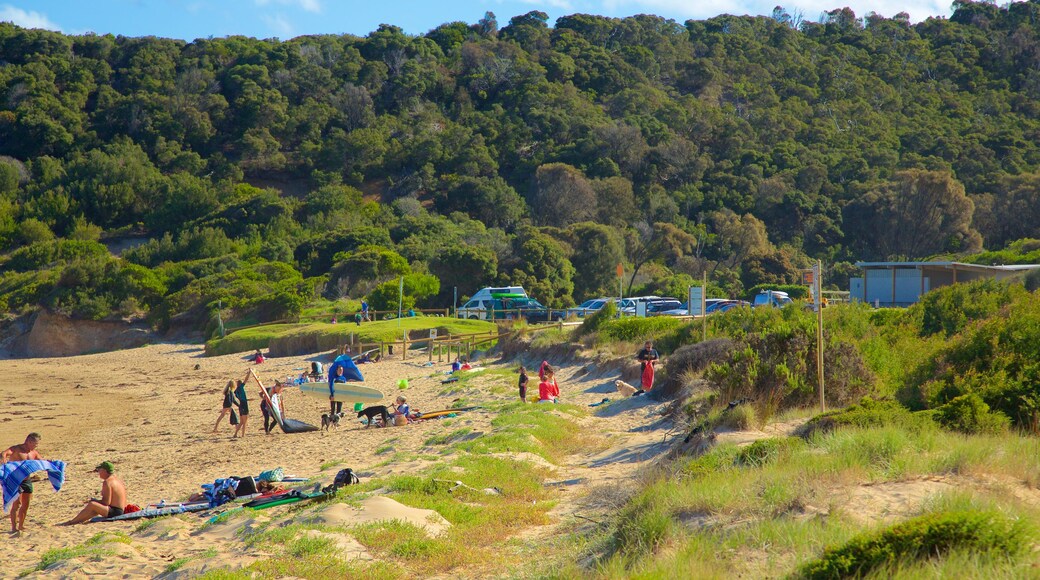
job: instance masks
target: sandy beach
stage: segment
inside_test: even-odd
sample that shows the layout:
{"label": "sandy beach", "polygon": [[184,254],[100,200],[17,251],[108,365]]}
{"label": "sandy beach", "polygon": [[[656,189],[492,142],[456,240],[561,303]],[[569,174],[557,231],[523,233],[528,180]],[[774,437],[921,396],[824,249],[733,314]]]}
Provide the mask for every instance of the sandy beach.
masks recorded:
{"label": "sandy beach", "polygon": [[[42,433],[41,455],[68,462],[67,482],[57,495],[44,480],[37,483],[24,535],[8,536],[9,521],[5,519],[3,540],[12,547],[0,568],[0,577],[12,577],[36,565],[49,548],[76,546],[101,531],[132,532],[140,522],[114,523],[66,528],[52,526],[75,515],[84,500],[98,495],[101,481],[90,470],[101,461],[111,460],[127,484],[130,501],[141,505],[155,500],[183,501],[202,484],[221,477],[257,474],[266,469],[282,466],[288,474],[331,479],[338,468],[347,467],[372,475],[409,472],[423,466],[387,462],[375,450],[391,445],[395,451],[420,452],[429,437],[464,426],[478,432],[490,430],[490,414],[477,410],[456,419],[450,428],[437,420],[388,429],[365,429],[351,414],[330,433],[264,435],[256,387],[248,388],[251,410],[247,437],[234,439],[226,417],[215,435],[211,431],[221,406],[222,388],[230,378],[241,378],[252,367],[267,384],[309,368],[313,359],[329,364],[330,354],[276,358],[256,366],[242,354],[204,358],[201,345],[159,344],[130,350],[57,359],[13,359],[0,361],[0,367],[11,382],[0,393],[0,442],[5,445],[20,443],[30,430]],[[406,394],[413,409],[428,411],[449,408],[458,394],[440,382],[449,365],[420,366],[425,359],[395,360],[361,366],[367,385],[383,390],[388,405],[398,393]],[[647,401],[626,412],[596,421],[597,432],[621,434],[610,439],[611,446],[629,450],[625,456],[592,455],[574,460],[574,470],[597,471],[595,478],[579,472],[583,485],[630,477],[633,465],[653,456],[639,457],[639,449],[658,444],[662,434],[639,432],[656,406]],[[135,548],[116,557],[46,572],[44,576],[104,574],[158,575],[171,560],[200,552],[205,539],[177,529],[187,524],[173,517],[156,528],[165,530],[166,541]],[[328,402],[288,388],[285,401],[287,416],[319,426]],[[589,404],[609,395],[610,384],[604,380],[570,385],[575,369],[566,369],[560,374],[565,396],[574,403]],[[468,398],[472,404],[516,397],[499,376],[495,388]],[[409,388],[401,393],[396,385],[400,378],[409,379]],[[575,473],[560,473],[560,478],[575,477]]]}

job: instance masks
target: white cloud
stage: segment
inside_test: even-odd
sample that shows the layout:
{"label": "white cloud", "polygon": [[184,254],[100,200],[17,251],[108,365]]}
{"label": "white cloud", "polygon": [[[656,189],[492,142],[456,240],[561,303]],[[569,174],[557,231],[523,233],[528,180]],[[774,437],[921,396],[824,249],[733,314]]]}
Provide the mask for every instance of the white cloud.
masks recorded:
{"label": "white cloud", "polygon": [[285,6],[296,6],[308,12],[316,13],[320,13],[322,10],[321,0],[254,0],[258,6],[267,6],[273,4]]}
{"label": "white cloud", "polygon": [[569,0],[519,0],[520,3],[539,6],[545,6],[562,10],[568,10],[566,11],[574,10],[574,4]]}
{"label": "white cloud", "polygon": [[279,38],[286,39],[291,38],[295,36],[295,28],[283,15],[278,14],[273,16],[269,15],[262,16],[263,21],[276,33]]}
{"label": "white cloud", "polygon": [[789,12],[800,10],[808,21],[817,21],[822,13],[848,6],[861,18],[873,11],[888,18],[904,11],[910,14],[912,21],[917,22],[932,16],[947,16],[951,15],[950,2],[943,0],[872,0],[868,1],[858,0],[851,1],[841,0],[715,0],[711,2],[682,0],[598,0],[603,9],[613,14],[645,12],[657,13],[678,19],[686,18],[703,19],[723,14],[745,15],[770,15],[776,5],[782,6]]}
{"label": "white cloud", "polygon": [[32,29],[33,28],[46,29],[56,31],[61,31],[60,27],[49,19],[45,14],[33,11],[27,11],[4,3],[0,8],[0,21],[11,22],[19,26]]}

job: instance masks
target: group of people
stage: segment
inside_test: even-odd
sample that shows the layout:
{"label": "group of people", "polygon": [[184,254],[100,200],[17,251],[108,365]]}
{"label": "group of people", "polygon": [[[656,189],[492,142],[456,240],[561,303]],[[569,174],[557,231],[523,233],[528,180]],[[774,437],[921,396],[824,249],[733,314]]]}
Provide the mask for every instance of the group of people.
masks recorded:
{"label": "group of people", "polygon": [[[31,476],[37,467],[48,465],[38,450],[42,438],[39,433],[33,432],[28,434],[23,443],[11,446],[0,454],[0,465],[19,467],[30,465],[29,469],[12,469],[3,471],[4,477],[2,483],[6,505],[9,495],[17,495],[10,505],[11,534],[25,531],[25,519],[35,490]],[[125,483],[115,475],[114,465],[109,461],[103,461],[92,470],[102,479],[101,497],[88,500],[78,514],[69,520],[58,525],[72,525],[82,523],[98,516],[107,518],[122,515],[127,505],[127,495]],[[61,481],[64,481],[64,463],[57,462],[62,466]]]}
{"label": "group of people", "polygon": [[[653,346],[653,342],[648,340],[637,354],[636,358],[640,363],[641,388],[635,392],[633,396],[645,394],[653,387],[654,377],[654,367],[659,359],[659,353]],[[540,381],[538,386],[539,394],[538,403],[559,403],[560,391],[555,370],[547,361],[543,361],[539,369],[539,377]],[[527,390],[530,379],[524,366],[520,366],[518,384],[520,401],[527,403]],[[457,370],[454,365],[452,370]]]}

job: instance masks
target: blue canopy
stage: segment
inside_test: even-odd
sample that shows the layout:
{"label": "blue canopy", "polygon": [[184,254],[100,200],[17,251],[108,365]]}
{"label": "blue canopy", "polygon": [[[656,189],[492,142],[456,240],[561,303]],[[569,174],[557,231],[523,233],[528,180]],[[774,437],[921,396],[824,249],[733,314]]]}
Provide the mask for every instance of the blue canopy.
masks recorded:
{"label": "blue canopy", "polygon": [[364,381],[363,375],[358,368],[349,355],[344,354],[337,357],[329,368],[328,380],[331,388],[335,377],[337,368],[344,368],[343,377],[348,381]]}

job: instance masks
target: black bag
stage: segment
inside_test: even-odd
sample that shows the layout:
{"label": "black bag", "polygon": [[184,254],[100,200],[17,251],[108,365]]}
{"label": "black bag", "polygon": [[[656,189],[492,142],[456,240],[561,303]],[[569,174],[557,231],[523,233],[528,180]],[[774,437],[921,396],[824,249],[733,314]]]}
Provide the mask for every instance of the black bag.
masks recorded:
{"label": "black bag", "polygon": [[238,415],[234,409],[232,409],[230,415],[230,424],[233,425],[238,425],[239,423],[239,419]]}
{"label": "black bag", "polygon": [[359,484],[360,480],[350,467],[339,471],[336,476],[333,484],[335,488],[347,485]]}
{"label": "black bag", "polygon": [[252,476],[246,476],[239,479],[235,492],[236,496],[245,496],[257,493],[256,483]]}

